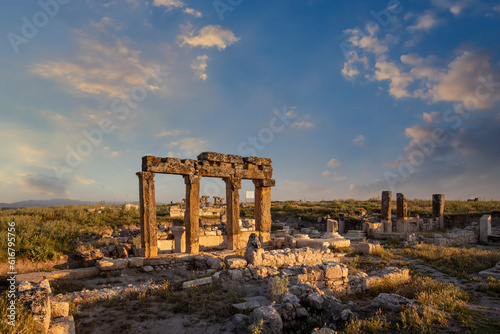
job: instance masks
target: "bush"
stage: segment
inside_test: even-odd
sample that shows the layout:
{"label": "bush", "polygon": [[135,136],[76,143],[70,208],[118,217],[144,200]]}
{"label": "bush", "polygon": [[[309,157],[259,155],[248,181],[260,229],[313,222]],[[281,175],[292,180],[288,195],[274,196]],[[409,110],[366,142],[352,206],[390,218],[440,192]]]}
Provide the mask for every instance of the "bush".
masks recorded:
{"label": "bush", "polygon": [[269,292],[271,296],[271,299],[280,303],[284,295],[288,294],[288,287],[289,281],[287,276],[275,276],[269,280]]}

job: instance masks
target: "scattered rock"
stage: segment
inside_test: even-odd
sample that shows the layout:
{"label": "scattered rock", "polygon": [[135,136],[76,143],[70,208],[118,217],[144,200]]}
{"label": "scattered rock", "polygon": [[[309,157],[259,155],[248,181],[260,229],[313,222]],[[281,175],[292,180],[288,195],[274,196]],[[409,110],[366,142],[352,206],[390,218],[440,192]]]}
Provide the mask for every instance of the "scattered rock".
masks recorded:
{"label": "scattered rock", "polygon": [[223,262],[218,258],[216,258],[208,257],[206,261],[208,268],[218,270],[222,269],[223,265]]}
{"label": "scattered rock", "polygon": [[48,334],[75,334],[75,326],[73,316],[67,316],[63,317],[54,318],[53,323],[49,330]]}
{"label": "scattered rock", "polygon": [[51,304],[51,315],[53,318],[60,317],[67,317],[69,314],[69,303],[67,302],[60,302],[52,301]]}
{"label": "scattered rock", "polygon": [[379,307],[387,309],[394,310],[401,309],[402,305],[412,305],[413,301],[409,299],[396,294],[380,293],[371,303],[371,307]]}
{"label": "scattered rock", "polygon": [[267,298],[263,296],[253,296],[255,297],[250,297],[244,298],[245,302],[231,305],[238,310],[242,311],[247,310],[252,310],[258,307],[271,305],[271,301]]}
{"label": "scattered rock", "polygon": [[263,327],[263,333],[275,334],[279,334],[283,333],[283,322],[281,316],[273,306],[264,306],[262,307],[256,308],[253,312],[254,325],[259,324],[261,320],[264,320]]}
{"label": "scattered rock", "polygon": [[322,309],[323,305],[323,298],[320,294],[316,293],[311,293],[313,294],[308,295],[306,299],[307,302],[312,308],[317,309]]}
{"label": "scattered rock", "polygon": [[154,270],[152,266],[144,266],[143,269],[144,272],[150,272]]}
{"label": "scattered rock", "polygon": [[247,262],[245,259],[241,258],[227,258],[226,260],[225,258],[226,268],[229,269],[240,269],[246,267],[247,263]]}

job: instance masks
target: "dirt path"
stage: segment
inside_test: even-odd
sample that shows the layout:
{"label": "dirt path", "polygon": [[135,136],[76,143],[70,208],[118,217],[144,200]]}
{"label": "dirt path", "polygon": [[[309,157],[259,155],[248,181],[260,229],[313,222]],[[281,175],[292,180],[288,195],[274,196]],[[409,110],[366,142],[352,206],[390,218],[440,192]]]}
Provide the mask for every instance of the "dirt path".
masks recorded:
{"label": "dirt path", "polygon": [[421,263],[415,259],[404,257],[411,264],[413,269],[440,282],[452,283],[458,286],[462,289],[466,291],[471,295],[472,299],[469,303],[469,306],[472,311],[478,312],[486,316],[494,319],[500,322],[500,298],[488,296],[487,294],[476,290],[476,288],[484,279],[476,275],[480,279],[474,282],[470,281],[463,281],[455,277],[450,276],[436,269]]}

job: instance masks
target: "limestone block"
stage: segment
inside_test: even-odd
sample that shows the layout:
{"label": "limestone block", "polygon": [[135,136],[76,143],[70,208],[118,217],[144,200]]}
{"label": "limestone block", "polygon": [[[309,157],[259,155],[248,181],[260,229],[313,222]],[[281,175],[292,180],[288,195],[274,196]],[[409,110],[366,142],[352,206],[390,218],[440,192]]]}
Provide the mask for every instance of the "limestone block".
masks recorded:
{"label": "limestone block", "polygon": [[20,292],[17,301],[19,304],[23,304],[31,311],[33,316],[33,320],[37,323],[38,327],[46,334],[50,326],[51,314],[51,310],[49,294],[50,292],[50,287],[46,279],[38,284],[33,284],[32,289],[27,290]]}
{"label": "limestone block", "polygon": [[231,279],[234,280],[241,280],[243,278],[243,274],[241,270],[237,269],[233,269],[228,271]]}
{"label": "limestone block", "polygon": [[283,333],[283,322],[281,316],[273,306],[265,306],[257,308],[253,311],[254,324],[259,324],[261,320],[264,320],[264,333],[279,334]]}
{"label": "limestone block", "polygon": [[258,307],[271,305],[271,301],[267,298],[263,296],[253,296],[255,297],[250,297],[244,298],[245,302],[240,303],[231,305],[236,309],[241,311],[248,310],[253,310]]}
{"label": "limestone block", "polygon": [[480,219],[480,241],[483,242],[488,242],[488,235],[491,235],[491,215],[483,215]]}
{"label": "limestone block", "polygon": [[49,330],[48,334],[75,334],[75,326],[73,316],[64,316],[66,317],[53,318],[53,323]]}
{"label": "limestone block", "polygon": [[207,257],[207,266],[211,269],[219,270],[222,269],[223,262],[218,258]]}
{"label": "limestone block", "polygon": [[182,288],[185,289],[190,287],[208,284],[211,284],[212,282],[212,277],[210,276],[208,277],[206,277],[194,280],[187,281],[182,284]]}
{"label": "limestone block", "polygon": [[102,259],[97,262],[97,268],[102,271],[105,271],[118,270],[126,268],[128,264],[128,259]]}
{"label": "limestone block", "polygon": [[143,266],[144,262],[143,258],[141,257],[132,257],[127,259],[128,261],[128,266],[132,268],[138,268]]}
{"label": "limestone block", "polygon": [[63,317],[67,317],[69,314],[69,303],[67,302],[60,302],[52,301],[51,304],[51,316],[52,318]]}
{"label": "limestone block", "polygon": [[372,307],[389,309],[390,310],[395,310],[400,309],[404,305],[412,305],[414,302],[409,299],[396,294],[380,293],[371,303]]}
{"label": "limestone block", "polygon": [[374,251],[381,246],[377,244],[365,243],[362,242],[358,243],[356,247],[356,251],[363,254],[373,254]]}
{"label": "limestone block", "polygon": [[347,277],[348,273],[347,267],[344,267],[346,266],[339,263],[337,264],[332,264],[325,266],[324,270],[325,272],[324,277],[328,280],[342,279],[343,277]]}
{"label": "limestone block", "polygon": [[232,269],[243,268],[247,265],[247,261],[245,259],[241,258],[227,258],[226,260],[225,258],[226,268],[228,269]]}
{"label": "limestone block", "polygon": [[150,272],[154,270],[155,269],[151,266],[144,266],[143,269],[144,272]]}
{"label": "limestone block", "polygon": [[329,328],[325,327],[322,328],[318,330],[315,330],[315,331],[311,333],[313,334],[336,334],[337,332]]}
{"label": "limestone block", "polygon": [[306,301],[312,308],[317,309],[322,309],[323,305],[323,300],[322,296],[318,293],[314,292],[314,293],[309,294],[306,299]]}

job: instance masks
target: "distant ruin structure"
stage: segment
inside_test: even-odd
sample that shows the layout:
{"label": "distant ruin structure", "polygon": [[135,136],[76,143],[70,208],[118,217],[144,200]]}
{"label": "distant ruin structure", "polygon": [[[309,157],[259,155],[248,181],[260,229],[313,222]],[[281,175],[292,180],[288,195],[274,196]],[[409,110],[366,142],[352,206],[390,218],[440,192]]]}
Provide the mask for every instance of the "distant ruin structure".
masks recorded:
{"label": "distant ruin structure", "polygon": [[439,221],[439,228],[443,229],[444,227],[444,215],[445,199],[445,195],[443,194],[433,194],[432,199],[432,214],[434,218],[438,223]]}
{"label": "distant ruin structure", "polygon": [[398,233],[404,233],[408,232],[407,211],[408,213],[407,205],[407,201],[403,194],[401,193],[397,193],[397,200],[396,205],[397,203],[396,222],[396,228]]}
{"label": "distant ruin structure", "polygon": [[141,246],[146,257],[156,257],[158,253],[155,190],[154,177],[156,173],[182,175],[186,184],[185,209],[184,219],[186,238],[186,252],[193,254],[199,253],[199,219],[200,185],[201,177],[211,177],[222,178],[226,185],[227,241],[227,248],[233,250],[245,246],[240,241],[239,210],[239,191],[242,179],[252,180],[255,186],[255,230],[261,242],[270,242],[271,218],[271,187],[275,186],[275,181],[272,177],[272,160],[267,158],[247,157],[210,152],[204,152],[197,156],[197,160],[173,158],[168,157],[164,158],[147,155],[142,158],[142,171],[138,172],[141,222]]}

